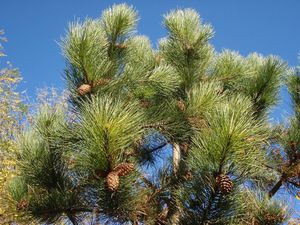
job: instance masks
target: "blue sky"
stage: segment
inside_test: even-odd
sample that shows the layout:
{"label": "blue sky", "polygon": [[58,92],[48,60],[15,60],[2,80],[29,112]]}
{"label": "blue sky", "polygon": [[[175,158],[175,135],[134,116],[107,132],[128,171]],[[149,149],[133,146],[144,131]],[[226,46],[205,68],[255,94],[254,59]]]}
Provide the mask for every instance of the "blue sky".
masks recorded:
{"label": "blue sky", "polygon": [[137,0],[128,1],[90,0],[53,0],[49,1],[43,0],[1,0],[0,29],[4,29],[9,40],[5,48],[11,62],[19,68],[24,78],[24,82],[21,88],[26,89],[29,95],[33,94],[36,88],[46,86],[65,87],[61,78],[64,65],[64,61],[57,43],[65,32],[68,23],[78,18],[83,19],[88,16],[94,18],[98,17],[104,9],[114,3],[125,2],[134,6],[139,12],[141,18],[138,27],[138,33],[150,36],[154,47],[159,39],[165,35],[165,31],[162,25],[162,18],[164,14],[172,9],[190,7],[196,9],[200,14],[204,22],[211,23],[215,31],[215,36],[212,41],[218,51],[227,48],[238,51],[244,55],[256,51],[265,55],[272,54],[277,54],[293,66],[297,64],[297,54],[300,50],[300,13],[300,0],[250,0],[246,1],[236,0],[153,0],[149,1]]}
{"label": "blue sky", "polygon": [[[162,25],[163,14],[177,8],[194,8],[199,12],[204,22],[210,23],[214,27],[215,35],[212,41],[217,51],[228,49],[239,51],[243,56],[255,51],[265,55],[274,54],[279,56],[291,66],[296,66],[298,62],[297,57],[300,50],[300,0],[294,0],[186,0],[134,0],[130,1],[74,0],[1,0],[0,29],[4,29],[9,42],[5,46],[6,52],[14,66],[19,68],[24,79],[19,89],[26,90],[29,96],[34,96],[37,88],[49,86],[64,88],[62,77],[64,66],[64,60],[57,42],[65,33],[68,23],[78,18],[84,19],[86,17],[97,18],[105,8],[115,3],[126,2],[137,9],[141,18],[138,27],[138,33],[149,36],[155,48],[159,38],[165,36],[165,31]],[[285,91],[282,91],[282,102],[272,115],[277,119],[280,118],[279,110],[289,110],[289,102]]]}

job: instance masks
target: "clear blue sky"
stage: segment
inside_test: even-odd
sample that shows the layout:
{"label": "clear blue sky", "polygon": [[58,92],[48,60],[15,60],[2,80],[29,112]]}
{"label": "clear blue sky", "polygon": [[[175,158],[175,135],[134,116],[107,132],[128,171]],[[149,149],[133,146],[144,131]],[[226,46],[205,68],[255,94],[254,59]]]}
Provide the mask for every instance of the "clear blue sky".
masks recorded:
{"label": "clear blue sky", "polygon": [[[83,19],[87,17],[97,18],[105,8],[115,3],[126,2],[134,6],[139,11],[140,19],[137,33],[149,36],[155,47],[159,39],[165,35],[165,31],[162,25],[162,16],[172,9],[189,7],[198,10],[204,22],[211,23],[215,31],[215,36],[212,41],[217,51],[227,48],[238,51],[244,56],[255,51],[265,55],[275,54],[287,61],[290,66],[297,66],[297,56],[300,50],[300,0],[190,0],[135,0],[130,1],[86,0],[1,0],[0,29],[4,29],[9,42],[5,46],[6,52],[14,66],[19,68],[24,79],[24,81],[19,90],[27,90],[28,96],[33,96],[37,88],[52,86],[60,88],[64,88],[64,83],[61,77],[64,69],[64,61],[57,43],[65,32],[68,23],[78,18]],[[279,119],[278,109],[289,109],[288,98],[283,90],[281,104],[273,115]]]}
{"label": "clear blue sky", "polygon": [[[149,36],[155,47],[159,39],[165,35],[165,31],[162,25],[162,18],[164,14],[172,9],[190,7],[196,9],[200,14],[204,22],[211,23],[215,30],[215,36],[212,41],[217,51],[227,48],[238,51],[245,56],[254,51],[267,55],[272,54],[279,55],[292,66],[297,65],[297,55],[300,50],[300,0],[294,0],[211,0],[134,0],[130,1],[88,0],[7,0],[1,0],[0,29],[4,29],[9,40],[5,47],[10,61],[19,68],[25,80],[19,90],[27,90],[28,96],[33,96],[37,88],[48,86],[63,88],[64,84],[61,78],[64,66],[64,61],[57,43],[65,32],[68,23],[78,18],[83,19],[87,17],[97,18],[105,8],[115,3],[126,2],[134,6],[139,12],[141,18],[138,28],[138,33]],[[280,107],[288,109],[288,101],[284,93],[283,102]],[[274,113],[276,119],[280,118],[279,113]]]}

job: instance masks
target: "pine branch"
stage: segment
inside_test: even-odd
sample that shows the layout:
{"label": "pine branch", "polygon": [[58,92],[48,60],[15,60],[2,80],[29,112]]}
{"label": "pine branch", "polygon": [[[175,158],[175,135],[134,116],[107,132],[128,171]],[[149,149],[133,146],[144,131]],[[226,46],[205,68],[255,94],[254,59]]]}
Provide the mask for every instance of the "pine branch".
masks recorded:
{"label": "pine branch", "polygon": [[210,195],[208,204],[204,211],[204,215],[202,216],[202,220],[201,224],[205,224],[205,223],[208,218],[208,214],[210,211],[214,200],[216,196],[216,192],[215,189],[217,188],[213,187],[211,195]]}
{"label": "pine branch", "polygon": [[152,153],[163,148],[169,144],[169,142],[164,142],[166,143],[163,143],[160,145],[156,147],[151,149],[148,151],[146,152],[148,153]]}
{"label": "pine branch", "polygon": [[[272,198],[277,192],[283,184],[287,181],[288,177],[289,176],[287,171],[284,171],[282,174],[281,178],[279,180],[268,193],[269,197]],[[287,166],[287,168],[292,168],[290,167],[294,168],[293,167],[296,163],[297,165],[298,157],[293,157],[289,162]]]}
{"label": "pine branch", "polygon": [[280,188],[284,182],[285,181],[285,177],[283,175],[280,179],[273,187],[268,193],[269,198],[272,198],[277,192]]}
{"label": "pine branch", "polygon": [[71,215],[67,215],[69,219],[72,223],[74,225],[78,225],[78,223],[75,217]]}

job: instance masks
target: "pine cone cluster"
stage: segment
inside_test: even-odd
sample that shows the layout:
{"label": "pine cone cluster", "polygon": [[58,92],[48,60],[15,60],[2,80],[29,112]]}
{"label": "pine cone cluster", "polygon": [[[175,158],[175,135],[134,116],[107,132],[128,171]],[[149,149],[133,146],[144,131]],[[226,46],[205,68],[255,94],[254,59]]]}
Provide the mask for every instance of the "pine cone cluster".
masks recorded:
{"label": "pine cone cluster", "polygon": [[218,187],[218,188],[221,192],[223,194],[230,194],[228,193],[232,192],[233,188],[233,184],[231,180],[228,175],[222,174],[221,174],[216,177],[216,183]]}
{"label": "pine cone cluster", "polygon": [[117,190],[119,186],[119,179],[121,176],[125,176],[127,175],[134,170],[134,164],[130,163],[122,163],[118,165],[107,175],[106,180],[106,182],[108,190],[113,192]]}

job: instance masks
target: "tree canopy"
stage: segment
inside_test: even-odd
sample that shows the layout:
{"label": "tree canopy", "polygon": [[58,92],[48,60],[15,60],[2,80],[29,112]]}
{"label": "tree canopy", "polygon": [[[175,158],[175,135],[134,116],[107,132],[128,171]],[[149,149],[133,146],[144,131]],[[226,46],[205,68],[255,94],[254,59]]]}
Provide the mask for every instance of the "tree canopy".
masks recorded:
{"label": "tree canopy", "polygon": [[[16,139],[16,176],[7,187],[10,194],[9,202],[28,219],[47,224],[69,221],[74,224],[92,223],[121,224],[274,224],[282,224],[290,219],[290,211],[283,203],[273,197],[284,183],[288,186],[290,191],[298,192],[300,167],[299,102],[300,79],[297,70],[288,70],[287,64],[277,56],[265,56],[255,53],[245,56],[230,50],[216,52],[210,41],[214,34],[213,29],[210,25],[203,23],[198,13],[192,9],[180,9],[172,11],[164,16],[164,24],[168,35],[159,41],[158,49],[153,48],[148,38],[135,32],[138,16],[136,9],[125,4],[120,4],[104,10],[100,18],[71,23],[60,45],[66,60],[65,77],[70,94],[68,107],[46,105],[40,109],[33,121]],[[293,100],[295,114],[287,124],[276,126],[268,121],[270,110],[278,103],[280,87],[286,83]],[[156,159],[169,149],[173,150],[169,157],[165,157],[163,166]]]}

